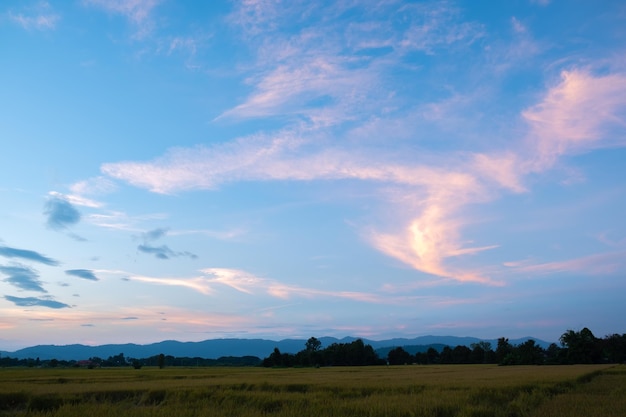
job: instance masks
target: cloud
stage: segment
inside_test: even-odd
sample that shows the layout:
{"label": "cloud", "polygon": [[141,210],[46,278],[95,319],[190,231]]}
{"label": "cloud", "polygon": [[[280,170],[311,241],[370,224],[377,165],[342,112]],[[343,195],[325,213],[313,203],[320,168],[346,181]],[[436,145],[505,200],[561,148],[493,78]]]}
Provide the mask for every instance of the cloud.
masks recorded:
{"label": "cloud", "polygon": [[[321,290],[283,284],[276,280],[258,277],[253,274],[243,270],[224,268],[207,268],[200,271],[203,275],[191,278],[179,277],[151,277],[139,275],[128,274],[131,281],[136,281],[159,285],[185,287],[206,295],[215,295],[217,291],[216,286],[222,286],[229,287],[244,294],[253,295],[265,294],[274,298],[286,299],[294,297],[315,298],[336,298],[361,302],[382,304],[384,303],[415,302],[415,297],[393,297],[361,292]],[[117,274],[121,271],[112,271]]]}
{"label": "cloud", "polygon": [[[530,127],[527,144],[533,156],[526,169],[532,172],[541,172],[553,166],[558,158],[564,155],[575,154],[602,147],[619,146],[626,144],[626,136],[623,132],[626,113],[626,74],[618,73],[597,76],[585,69],[575,69],[562,72],[559,82],[548,90],[541,102],[525,110],[522,115]],[[610,135],[611,128],[618,128],[621,133]]]}
{"label": "cloud", "polygon": [[529,261],[507,262],[504,265],[513,271],[522,273],[545,274],[568,273],[574,273],[590,275],[611,275],[623,271],[626,266],[626,250],[606,253],[594,254],[562,261],[539,263],[534,263]]}
{"label": "cloud", "polygon": [[[483,29],[475,23],[462,21],[461,11],[446,4],[433,3],[414,5],[391,2],[356,5],[352,2],[311,3],[293,2],[287,4],[271,2],[243,2],[236,5],[231,19],[258,53],[256,65],[247,80],[253,91],[244,102],[223,113],[220,117],[237,118],[278,116],[283,117],[302,117],[315,124],[328,126],[381,112],[399,87],[389,83],[389,75],[405,65],[404,57],[417,51],[433,54],[440,49],[456,44],[468,45],[482,36]],[[387,17],[393,15],[404,21],[401,25],[393,25]],[[286,33],[275,29],[290,28]]]}
{"label": "cloud", "polygon": [[[217,119],[236,119],[274,116],[279,126],[272,132],[241,137],[215,145],[170,149],[154,160],[113,162],[101,165],[103,175],[158,193],[169,194],[192,190],[213,190],[236,181],[325,181],[336,185],[345,180],[357,180],[370,186],[370,195],[380,206],[380,216],[361,228],[361,235],[377,250],[421,272],[448,280],[495,285],[503,283],[490,276],[491,266],[470,268],[468,258],[500,246],[498,242],[478,242],[464,236],[463,230],[477,221],[468,214],[470,205],[489,203],[508,193],[530,193],[526,177],[551,169],[561,156],[626,142],[623,135],[607,135],[611,126],[623,126],[626,91],[626,76],[620,73],[593,74],[591,69],[573,68],[563,72],[560,80],[547,87],[536,103],[517,115],[523,129],[507,129],[500,138],[501,148],[494,148],[487,137],[464,143],[462,152],[455,141],[466,132],[443,130],[440,153],[425,152],[421,142],[432,140],[422,127],[436,123],[439,127],[477,102],[479,93],[456,93],[461,86],[450,86],[452,99],[437,98],[430,102],[413,84],[444,82],[440,75],[433,75],[414,64],[416,58],[446,67],[451,63],[444,58],[437,60],[442,50],[459,61],[479,48],[472,45],[485,34],[485,27],[463,18],[462,11],[446,2],[410,4],[384,1],[362,6],[347,1],[321,5],[304,2],[249,1],[236,4],[230,21],[242,30],[243,38],[258,54],[245,75],[251,91],[241,102],[225,112]],[[507,62],[525,61],[540,50],[521,20],[511,18],[515,49]],[[167,260],[174,252],[168,247],[144,243],[137,249]],[[391,24],[384,16],[396,15],[403,23]],[[404,71],[411,77],[398,76]]]}
{"label": "cloud", "polygon": [[147,232],[142,233],[141,237],[146,241],[152,241],[157,240],[163,237],[167,234],[168,230],[167,228],[156,228],[158,229],[154,229]]}
{"label": "cloud", "polygon": [[113,192],[116,188],[116,186],[110,179],[105,177],[100,176],[77,182],[71,185],[70,189],[74,194],[79,195],[106,194]]}
{"label": "cloud", "polygon": [[23,12],[15,13],[12,10],[7,13],[8,17],[14,22],[18,24],[27,30],[33,29],[42,31],[45,30],[52,30],[56,28],[58,22],[62,17],[58,14],[53,12],[51,7],[48,2],[38,2],[36,6],[23,8]]}
{"label": "cloud", "polygon": [[160,285],[173,286],[177,286],[189,288],[206,295],[212,294],[214,290],[209,284],[209,282],[203,277],[187,278],[165,277],[152,277],[137,275],[133,275],[129,274],[129,279],[133,281],[137,281]]}
{"label": "cloud", "polygon": [[60,16],[56,14],[29,16],[19,13],[17,14],[9,13],[9,17],[25,29],[30,30],[30,29],[45,30],[55,29],[57,23],[60,19]]}
{"label": "cloud", "polygon": [[43,307],[54,309],[71,308],[68,304],[63,303],[50,299],[46,298],[24,297],[25,298],[10,296],[8,295],[3,297],[17,306],[28,307],[34,307],[38,306]]}
{"label": "cloud", "polygon": [[263,292],[273,297],[284,299],[294,297],[317,298],[337,298],[361,302],[374,303],[398,303],[398,297],[383,297],[376,294],[359,292],[341,291],[330,291],[283,284],[276,280],[261,278],[243,270],[223,268],[207,268],[200,271],[207,275],[207,283],[212,284],[219,284],[230,287],[240,292],[247,294],[251,294]]}
{"label": "cloud", "polygon": [[154,255],[156,258],[166,260],[175,257],[182,257],[180,256],[188,257],[192,259],[197,259],[197,255],[187,251],[179,252],[174,251],[166,245],[156,246],[152,246],[145,244],[137,245],[137,249],[141,252]]}
{"label": "cloud", "polygon": [[[241,138],[229,143],[205,147],[171,149],[162,157],[150,162],[126,162],[103,164],[102,171],[107,175],[156,192],[165,193],[195,189],[214,189],[223,184],[234,181],[330,181],[346,179],[361,180],[379,188],[379,193],[386,194],[385,203],[393,209],[401,228],[390,231],[374,230],[364,234],[376,249],[424,273],[465,282],[500,284],[479,270],[447,266],[449,259],[467,256],[497,247],[496,243],[474,246],[463,240],[461,230],[473,221],[462,214],[462,209],[468,205],[492,201],[503,192],[529,192],[523,180],[529,173],[541,173],[551,168],[559,157],[576,152],[623,143],[624,135],[607,135],[609,126],[623,126],[621,115],[626,103],[626,76],[618,74],[595,76],[588,71],[573,70],[563,73],[561,82],[550,88],[539,103],[525,110],[521,115],[528,125],[528,134],[510,150],[477,153],[451,152],[446,155],[426,155],[398,145],[395,152],[364,145],[348,149],[341,144],[318,140],[319,130],[303,128],[299,131],[287,129],[275,133]],[[172,252],[166,247],[154,248],[147,245],[143,250],[165,258]]]}
{"label": "cloud", "polygon": [[170,258],[184,256],[193,259],[197,259],[197,255],[187,251],[180,252],[174,251],[166,245],[156,246],[148,244],[163,237],[168,233],[168,228],[157,228],[141,234],[141,238],[144,240],[144,244],[139,245],[137,249],[142,252],[155,255],[159,259],[165,260]]}
{"label": "cloud", "polygon": [[516,18],[512,16],[511,20],[511,24],[513,28],[514,32],[519,33],[517,34],[522,34],[527,32],[527,29],[525,25]]}
{"label": "cloud", "polygon": [[4,281],[9,283],[14,286],[23,290],[40,292],[44,293],[48,292],[42,287],[42,282],[38,279],[39,275],[33,269],[23,266],[0,266],[0,272],[8,276]]}
{"label": "cloud", "polygon": [[80,213],[76,209],[67,199],[59,195],[52,195],[48,200],[45,206],[44,213],[47,217],[47,225],[53,229],[60,230],[76,224],[80,221],[81,217]]}
{"label": "cloud", "polygon": [[84,4],[96,7],[111,13],[122,15],[135,25],[138,30],[134,37],[142,38],[149,34],[153,29],[154,24],[151,18],[152,11],[157,5],[161,3],[161,0],[83,0]]}
{"label": "cloud", "polygon": [[[286,181],[355,179],[369,182],[376,186],[398,186],[397,190],[389,203],[396,202],[407,217],[406,233],[390,235],[376,232],[370,235],[370,239],[378,249],[422,271],[463,281],[491,282],[476,272],[463,273],[443,268],[442,263],[446,257],[475,253],[486,248],[464,248],[459,239],[459,228],[463,223],[454,217],[464,204],[486,201],[491,198],[490,183],[495,183],[498,187],[517,192],[525,190],[516,171],[515,158],[511,155],[473,155],[464,162],[459,158],[459,168],[451,170],[413,162],[403,162],[394,151],[370,151],[365,148],[348,150],[337,147],[325,147],[302,146],[287,133],[274,138],[254,136],[248,140],[240,139],[234,143],[207,148],[177,149],[152,163],[124,163],[103,165],[103,171],[117,178],[161,192],[199,188],[214,188],[221,183],[236,180],[282,180]],[[153,251],[167,257],[167,251]]]}
{"label": "cloud", "polygon": [[0,256],[11,258],[19,258],[31,261],[42,263],[46,265],[53,266],[58,266],[59,262],[51,258],[45,256],[37,252],[29,250],[20,249],[4,246],[0,246]]}
{"label": "cloud", "polygon": [[92,270],[82,269],[74,269],[70,270],[66,270],[65,273],[68,275],[77,277],[88,280],[97,281],[99,280]]}

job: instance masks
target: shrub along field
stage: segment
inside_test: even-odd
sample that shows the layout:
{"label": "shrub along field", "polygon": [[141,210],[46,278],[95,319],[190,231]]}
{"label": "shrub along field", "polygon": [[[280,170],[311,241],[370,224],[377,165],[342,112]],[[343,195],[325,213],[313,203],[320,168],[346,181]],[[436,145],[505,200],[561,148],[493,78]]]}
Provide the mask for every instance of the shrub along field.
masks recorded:
{"label": "shrub along field", "polygon": [[138,416],[277,416],[400,417],[404,416],[431,417],[469,417],[626,416],[626,365],[529,366],[503,367],[492,365],[402,366],[302,368],[206,368],[78,369],[0,369],[0,416]]}

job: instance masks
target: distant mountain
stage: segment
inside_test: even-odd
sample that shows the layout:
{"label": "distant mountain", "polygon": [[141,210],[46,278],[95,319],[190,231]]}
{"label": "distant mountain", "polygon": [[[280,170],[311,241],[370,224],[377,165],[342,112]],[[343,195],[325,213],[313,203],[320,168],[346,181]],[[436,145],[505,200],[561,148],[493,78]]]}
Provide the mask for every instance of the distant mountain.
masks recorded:
{"label": "distant mountain", "polygon": [[[268,357],[276,347],[283,353],[296,353],[304,349],[306,339],[286,339],[278,341],[263,339],[233,339],[214,339],[197,342],[182,342],[170,340],[145,345],[131,344],[111,344],[96,346],[88,346],[80,344],[64,345],[39,345],[18,350],[14,352],[0,352],[4,356],[21,359],[31,358],[67,360],[81,360],[93,357],[99,357],[103,359],[123,353],[127,358],[145,358],[161,354],[170,355],[177,357],[197,357],[214,359],[225,356],[256,356],[260,358]],[[497,340],[487,340],[470,337],[438,336],[422,336],[410,339],[400,338],[376,341],[363,338],[364,343],[369,344],[377,351],[388,348],[401,347],[413,354],[419,351],[425,351],[431,346],[439,351],[445,346],[454,347],[458,345],[469,346],[474,343],[485,341],[491,343],[493,350],[497,345]],[[320,337],[323,348],[335,343],[349,343],[359,338],[349,337],[339,339],[332,337]],[[521,339],[509,340],[510,344],[517,345],[531,339],[544,348],[548,347],[550,343],[535,338],[527,337]]]}

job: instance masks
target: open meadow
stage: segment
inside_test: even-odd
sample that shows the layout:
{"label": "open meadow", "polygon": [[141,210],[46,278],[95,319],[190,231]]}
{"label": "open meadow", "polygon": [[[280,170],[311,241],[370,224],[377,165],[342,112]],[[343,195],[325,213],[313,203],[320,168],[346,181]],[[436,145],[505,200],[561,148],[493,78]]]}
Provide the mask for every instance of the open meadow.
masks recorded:
{"label": "open meadow", "polygon": [[382,366],[272,369],[251,367],[243,368],[220,367],[206,368],[79,369],[0,368],[0,416],[91,416],[238,416],[242,417],[277,416],[400,417],[404,416],[431,417],[471,417],[626,416],[626,365],[525,366],[465,365],[413,366]]}

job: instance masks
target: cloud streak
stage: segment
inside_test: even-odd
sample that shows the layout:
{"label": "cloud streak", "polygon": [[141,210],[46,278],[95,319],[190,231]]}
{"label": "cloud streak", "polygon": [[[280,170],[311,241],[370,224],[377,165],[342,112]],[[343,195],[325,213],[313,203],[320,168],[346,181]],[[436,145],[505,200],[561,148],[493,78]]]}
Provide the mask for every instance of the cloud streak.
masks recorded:
{"label": "cloud streak", "polygon": [[3,297],[8,301],[13,303],[18,306],[23,307],[44,307],[54,309],[70,308],[71,307],[67,304],[47,298],[25,297],[17,297],[8,295]]}
{"label": "cloud streak", "polygon": [[27,291],[32,291],[46,293],[47,291],[43,288],[42,283],[39,279],[37,272],[30,268],[23,266],[0,266],[0,273],[9,276],[4,281],[20,289]]}
{"label": "cloud streak", "polygon": [[192,259],[197,259],[197,255],[187,251],[178,252],[173,250],[166,245],[155,246],[148,243],[160,239],[168,233],[168,228],[157,228],[141,234],[141,237],[144,241],[144,243],[137,246],[137,250],[141,252],[153,255],[159,259],[165,260],[176,257],[188,257]]}
{"label": "cloud streak", "polygon": [[137,245],[137,249],[141,252],[152,255],[159,259],[166,260],[177,257],[188,257],[192,259],[197,259],[197,255],[187,251],[180,252],[174,251],[166,245],[157,246],[153,246],[145,244]]}
{"label": "cloud streak", "polygon": [[11,258],[18,258],[41,263],[51,266],[58,266],[59,262],[51,258],[45,256],[35,251],[28,250],[15,248],[6,246],[0,246],[0,256]]}
{"label": "cloud streak", "polygon": [[601,253],[560,261],[540,263],[534,263],[529,261],[509,262],[503,264],[517,273],[531,273],[537,275],[541,275],[561,273],[574,273],[592,275],[611,275],[623,271],[626,266],[626,251],[616,251],[618,252]]}
{"label": "cloud streak", "polygon": [[156,277],[128,274],[130,280],[159,285],[183,287],[193,290],[202,294],[214,296],[218,294],[218,287],[226,287],[231,288],[241,293],[254,296],[265,295],[275,298],[283,299],[298,298],[335,298],[365,303],[384,304],[414,301],[415,297],[398,297],[382,296],[377,294],[354,291],[331,291],[284,284],[276,280],[266,278],[262,278],[243,270],[226,268],[207,268],[201,270],[202,276],[189,278],[181,277]]}
{"label": "cloud streak", "polygon": [[95,281],[99,280],[97,276],[95,275],[94,271],[85,269],[70,269],[72,270],[67,270],[64,272],[68,275],[73,276],[87,280]]}

